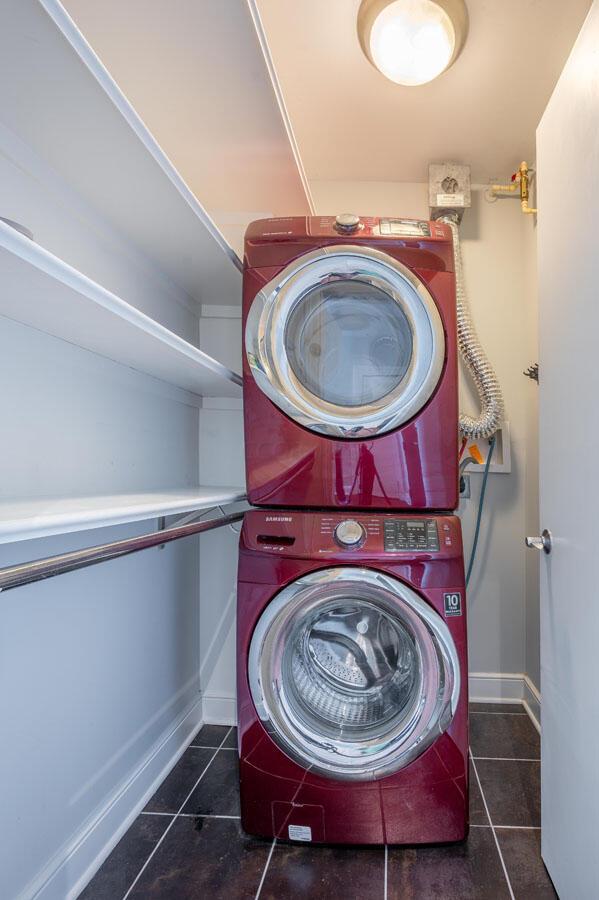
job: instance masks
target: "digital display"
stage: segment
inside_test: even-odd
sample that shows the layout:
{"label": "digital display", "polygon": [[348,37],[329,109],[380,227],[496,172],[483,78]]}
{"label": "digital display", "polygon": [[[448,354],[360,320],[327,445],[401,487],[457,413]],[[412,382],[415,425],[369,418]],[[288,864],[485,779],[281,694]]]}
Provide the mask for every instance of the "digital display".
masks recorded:
{"label": "digital display", "polygon": [[424,236],[429,237],[431,235],[429,222],[410,219],[380,219],[380,231],[381,235],[396,236],[415,236],[420,237]]}
{"label": "digital display", "polygon": [[436,521],[432,519],[412,519],[398,518],[384,519],[384,551],[439,551],[439,540]]}

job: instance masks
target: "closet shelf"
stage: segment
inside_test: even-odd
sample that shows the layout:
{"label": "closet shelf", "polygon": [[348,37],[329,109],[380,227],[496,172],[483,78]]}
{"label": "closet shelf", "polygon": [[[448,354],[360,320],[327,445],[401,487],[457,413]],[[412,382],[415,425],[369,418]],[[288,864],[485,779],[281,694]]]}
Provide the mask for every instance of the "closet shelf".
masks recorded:
{"label": "closet shelf", "polygon": [[203,352],[4,223],[0,221],[0,314],[40,330],[201,396],[216,397],[240,397],[241,377]]}
{"label": "closet shelf", "polygon": [[138,493],[105,495],[71,498],[40,498],[17,501],[0,501],[0,544],[116,525],[182,513],[245,500],[245,489],[240,487],[216,486]]}
{"label": "closet shelf", "polygon": [[3,127],[28,145],[65,182],[122,235],[162,268],[189,296],[202,303],[233,305],[239,302],[241,290],[241,262],[58,0],[9,0],[0,34],[0,100]]}

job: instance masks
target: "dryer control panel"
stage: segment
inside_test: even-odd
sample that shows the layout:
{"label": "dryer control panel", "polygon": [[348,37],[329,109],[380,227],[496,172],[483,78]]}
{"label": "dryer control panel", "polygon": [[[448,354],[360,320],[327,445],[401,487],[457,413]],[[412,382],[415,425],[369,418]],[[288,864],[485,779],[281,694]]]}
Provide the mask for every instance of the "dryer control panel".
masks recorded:
{"label": "dryer control panel", "polygon": [[331,245],[363,245],[388,253],[414,270],[454,272],[452,234],[448,225],[440,221],[419,220],[414,218],[361,216],[356,214],[342,213],[336,216],[288,217],[257,220],[249,225],[245,238],[245,266],[249,269],[287,265],[301,254]]}

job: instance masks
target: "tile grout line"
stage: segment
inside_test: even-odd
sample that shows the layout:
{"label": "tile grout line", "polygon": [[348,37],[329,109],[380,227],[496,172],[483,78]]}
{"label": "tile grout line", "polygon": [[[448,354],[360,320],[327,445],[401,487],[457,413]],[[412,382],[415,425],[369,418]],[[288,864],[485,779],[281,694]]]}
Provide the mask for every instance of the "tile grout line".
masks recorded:
{"label": "tile grout line", "polygon": [[388,896],[388,846],[389,845],[385,844],[384,853],[384,900],[387,900]]}
{"label": "tile grout line", "polygon": [[509,825],[494,825],[487,824],[483,825],[470,823],[469,828],[492,828],[495,830],[531,830],[540,831],[542,827],[538,826],[531,826]]}
{"label": "tile grout line", "polygon": [[272,842],[266,862],[263,870],[260,882],[258,886],[257,891],[255,895],[255,900],[259,900],[260,895],[271,860],[274,849],[278,838],[274,837]]}
{"label": "tile grout line", "polygon": [[237,747],[219,747],[204,745],[200,745],[191,743],[187,749],[191,748],[198,749],[218,750],[237,751]]}
{"label": "tile grout line", "polygon": [[234,820],[240,820],[241,817],[236,815],[208,814],[184,813],[174,813],[155,811],[142,811],[139,815],[152,816],[183,817],[196,818],[210,818]]}
{"label": "tile grout line", "polygon": [[475,756],[471,756],[471,758],[478,761],[498,761],[521,762],[534,762],[539,763],[541,762],[540,758],[528,758],[506,757],[497,757]]}
{"label": "tile grout line", "polygon": [[160,846],[173,826],[179,815],[187,802],[202,779],[219,751],[231,732],[233,726],[231,726],[226,733],[220,746],[214,753],[210,759],[197,780],[183,801],[176,814],[173,815],[172,819],[159,840],[152,850],[133,881],[124,895],[123,900],[127,899]]}
{"label": "tile grout line", "polygon": [[498,839],[492,821],[487,803],[474,759],[470,753],[470,757],[477,782],[487,817],[491,828],[503,871],[505,877],[511,900],[515,900],[515,898],[507,869]]}

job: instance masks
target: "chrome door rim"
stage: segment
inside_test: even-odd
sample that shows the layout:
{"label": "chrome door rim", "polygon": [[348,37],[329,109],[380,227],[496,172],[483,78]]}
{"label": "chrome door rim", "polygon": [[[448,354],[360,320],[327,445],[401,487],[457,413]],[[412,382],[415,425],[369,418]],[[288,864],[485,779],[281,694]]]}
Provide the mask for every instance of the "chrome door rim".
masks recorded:
{"label": "chrome door rim", "polygon": [[[436,389],[443,367],[445,355],[445,342],[442,321],[435,302],[427,289],[407,267],[379,250],[353,245],[335,245],[307,253],[289,265],[256,294],[247,318],[245,336],[246,353],[253,376],[261,390],[284,412],[304,427],[329,436],[347,438],[362,438],[385,433],[409,421],[428,401]],[[307,291],[332,278],[353,278],[382,290],[396,301],[408,319],[413,335],[412,361],[403,378],[395,388],[380,399],[362,406],[346,407],[327,402],[306,389],[297,378],[290,365],[284,341],[285,326],[291,312]]]}
{"label": "chrome door rim", "polygon": [[[258,621],[251,640],[248,662],[248,676],[251,694],[258,714],[266,730],[286,754],[304,768],[337,780],[370,780],[383,777],[404,767],[418,757],[449,725],[456,711],[460,688],[459,660],[449,629],[439,614],[409,587],[393,577],[370,569],[355,567],[340,567],[317,570],[289,584],[270,603]],[[345,741],[309,732],[304,721],[299,723],[286,697],[282,670],[283,652],[291,624],[298,615],[343,596],[340,592],[355,589],[359,584],[372,600],[413,629],[421,659],[421,670],[426,683],[421,686],[419,697],[398,725],[383,736],[364,741]],[[436,685],[436,691],[425,690],[431,683]]]}

